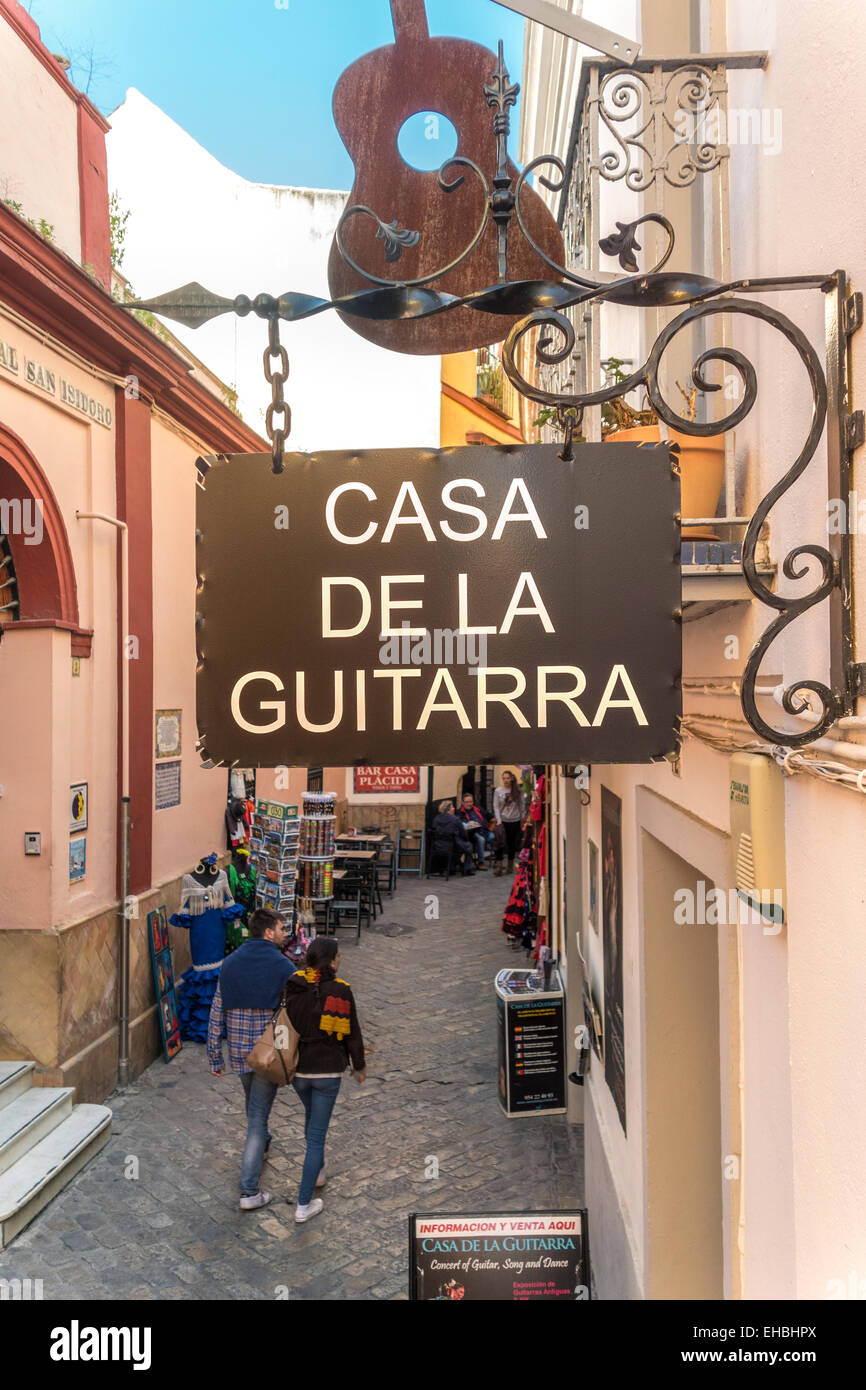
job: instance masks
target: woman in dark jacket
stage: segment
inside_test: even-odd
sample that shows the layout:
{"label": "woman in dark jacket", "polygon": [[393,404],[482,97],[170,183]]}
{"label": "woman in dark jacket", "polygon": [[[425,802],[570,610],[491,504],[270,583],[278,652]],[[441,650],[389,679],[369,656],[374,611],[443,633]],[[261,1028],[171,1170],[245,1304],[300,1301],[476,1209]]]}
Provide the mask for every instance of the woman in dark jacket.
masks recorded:
{"label": "woman in dark jacket", "polygon": [[295,1217],[296,1222],[305,1222],[323,1209],[323,1200],[314,1196],[314,1189],[325,1185],[324,1149],[327,1132],[343,1075],[350,1061],[359,1085],[365,1080],[366,1072],[363,1041],[353,996],[349,984],[336,976],[340,958],[339,946],[334,938],[315,938],[307,952],[305,968],[292,975],[286,983],[283,999],[292,1024],[299,1034],[298,1065],[293,1084],[304,1107],[306,1151]]}
{"label": "woman in dark jacket", "polygon": [[463,854],[463,875],[468,876],[474,874],[472,845],[467,836],[464,824],[454,812],[454,802],[444,801],[439,804],[439,812],[432,823],[433,848],[436,853],[443,856],[450,856],[454,845],[459,854]]}

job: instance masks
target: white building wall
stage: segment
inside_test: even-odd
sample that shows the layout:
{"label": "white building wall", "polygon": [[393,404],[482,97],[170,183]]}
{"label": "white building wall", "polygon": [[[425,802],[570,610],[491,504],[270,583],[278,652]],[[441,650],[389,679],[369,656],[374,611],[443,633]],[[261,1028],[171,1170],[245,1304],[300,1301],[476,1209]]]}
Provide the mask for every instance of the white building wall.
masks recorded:
{"label": "white building wall", "polygon": [[[694,929],[719,933],[722,1152],[718,1158],[724,1205],[725,1292],[728,1298],[829,1298],[866,1283],[866,1228],[861,1176],[866,1166],[866,1033],[862,1003],[866,989],[866,952],[862,947],[866,805],[864,795],[799,774],[786,782],[785,810],[787,927],[776,937],[756,927]],[[769,130],[781,112],[782,149],[736,144],[731,153],[731,258],[733,276],[797,275],[846,268],[855,291],[866,281],[862,228],[865,173],[860,158],[866,103],[857,75],[866,55],[866,9],[846,0],[828,26],[826,12],[804,0],[728,0],[726,4],[702,4],[704,47],[735,52],[769,49],[767,71],[730,74],[730,105],[766,111]],[[623,1131],[597,1058],[586,1081],[587,1189],[596,1280],[602,1297],[646,1297],[649,1286],[646,1082],[648,1050],[664,1043],[645,1035],[642,961],[646,905],[641,892],[640,838],[653,814],[663,843],[720,886],[731,886],[729,757],[689,738],[680,768],[593,768],[583,834],[600,846],[600,788],[606,785],[623,800],[624,986],[628,1138]],[[738,510],[748,513],[794,462],[808,427],[811,395],[794,350],[772,329],[737,321],[733,340],[755,364],[760,395],[749,419],[736,429],[736,449],[747,483]],[[686,677],[729,682],[740,675],[751,646],[773,617],[771,609],[750,601],[684,626],[683,672]],[[827,453],[822,444],[806,475],[771,513],[771,556],[780,577],[783,558],[799,543],[826,543]],[[793,624],[765,658],[761,684],[827,677],[828,604]],[[558,135],[552,92],[576,87],[570,65],[544,69],[544,44],[539,40],[523,86],[527,126],[537,147],[521,152],[526,159]],[[807,332],[823,357],[824,303],[816,292],[767,299]],[[742,720],[738,698],[685,691],[685,712]],[[578,925],[583,951],[602,1007],[602,939],[584,918]],[[854,408],[862,408],[866,332],[852,339]],[[864,766],[865,730],[835,730],[830,736],[851,741],[850,766]],[[854,595],[866,589],[866,551],[854,538]],[[759,706],[771,725],[786,724],[780,707],[763,697]],[[855,456],[853,486],[866,498],[862,453]],[[861,602],[855,650],[866,652],[866,616]],[[804,593],[816,580],[809,582],[777,581],[785,593]],[[755,737],[743,723],[725,730],[743,744]],[[722,1177],[728,1156],[739,1160],[739,1179]],[[614,15],[589,12],[583,14],[615,28]],[[613,340],[602,338],[602,352],[617,351]],[[684,206],[670,193],[666,212]],[[635,197],[630,218],[644,210]]]}
{"label": "white building wall", "polygon": [[[329,300],[327,261],[335,229],[346,202],[346,193],[250,183],[223,166],[148,99],[133,89],[111,117],[112,129],[107,139],[110,185],[129,214],[123,270],[140,298],[148,298],[194,281],[227,298],[294,291]],[[378,348],[351,331],[331,310],[320,316],[280,328],[289,355],[290,377],[284,392],[293,412],[289,448],[305,451],[439,445],[440,357],[407,357]],[[224,381],[237,387],[241,413],[250,426],[263,434],[270,389],[261,369],[268,325],[253,313],[243,320],[230,313],[194,330],[169,322],[169,327]]]}
{"label": "white building wall", "polygon": [[81,259],[77,106],[11,26],[0,17],[0,140],[2,144],[2,167],[0,171],[0,200],[20,204],[21,215],[39,224],[41,220],[53,228],[53,243],[79,264]]}

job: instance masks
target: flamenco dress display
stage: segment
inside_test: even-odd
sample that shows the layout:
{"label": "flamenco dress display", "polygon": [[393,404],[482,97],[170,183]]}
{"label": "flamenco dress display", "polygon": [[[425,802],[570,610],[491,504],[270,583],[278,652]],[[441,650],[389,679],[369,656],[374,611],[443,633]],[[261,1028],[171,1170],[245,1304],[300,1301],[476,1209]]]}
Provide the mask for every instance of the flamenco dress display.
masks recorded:
{"label": "flamenco dress display", "polygon": [[206,1042],[210,1010],[226,948],[226,926],[242,915],[244,906],[233,901],[225,872],[221,870],[205,884],[201,883],[192,874],[185,875],[182,884],[181,910],[169,919],[173,925],[189,929],[192,965],[183,975],[178,983],[177,1002],[181,1039]]}

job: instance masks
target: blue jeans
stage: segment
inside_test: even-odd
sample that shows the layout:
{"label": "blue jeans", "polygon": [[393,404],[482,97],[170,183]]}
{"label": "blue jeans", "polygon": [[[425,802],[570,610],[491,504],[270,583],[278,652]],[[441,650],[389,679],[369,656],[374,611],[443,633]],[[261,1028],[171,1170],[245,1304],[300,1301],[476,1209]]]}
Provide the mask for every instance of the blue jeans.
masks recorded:
{"label": "blue jeans", "polygon": [[245,1095],[247,1126],[247,1137],[241,1166],[240,1189],[242,1196],[253,1196],[259,1192],[259,1185],[265,1149],[269,1139],[268,1120],[278,1087],[274,1084],[251,1071],[240,1075]]}
{"label": "blue jeans", "polygon": [[296,1077],[292,1084],[304,1107],[306,1150],[298,1199],[298,1206],[307,1206],[313,1198],[315,1183],[324,1164],[324,1154],[326,1135],[341,1083],[341,1077]]}
{"label": "blue jeans", "polygon": [[470,838],[474,843],[478,860],[480,862],[484,862],[486,857],[486,853],[488,846],[492,844],[495,838],[493,833],[480,827],[476,830],[473,829],[470,833]]}

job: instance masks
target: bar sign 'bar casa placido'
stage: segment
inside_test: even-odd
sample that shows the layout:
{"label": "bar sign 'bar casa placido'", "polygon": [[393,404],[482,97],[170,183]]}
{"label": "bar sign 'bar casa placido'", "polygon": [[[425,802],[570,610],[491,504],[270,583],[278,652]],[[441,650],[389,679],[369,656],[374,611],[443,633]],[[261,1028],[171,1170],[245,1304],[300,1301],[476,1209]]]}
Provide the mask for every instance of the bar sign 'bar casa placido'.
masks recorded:
{"label": "bar sign 'bar casa placido'", "polygon": [[198,505],[198,721],[204,758],[249,766],[564,761],[645,763],[675,750],[681,703],[681,588],[679,558],[679,475],[666,446],[576,444],[572,461],[562,461],[556,445],[287,455],[283,474],[275,475],[267,454],[210,458]]}

